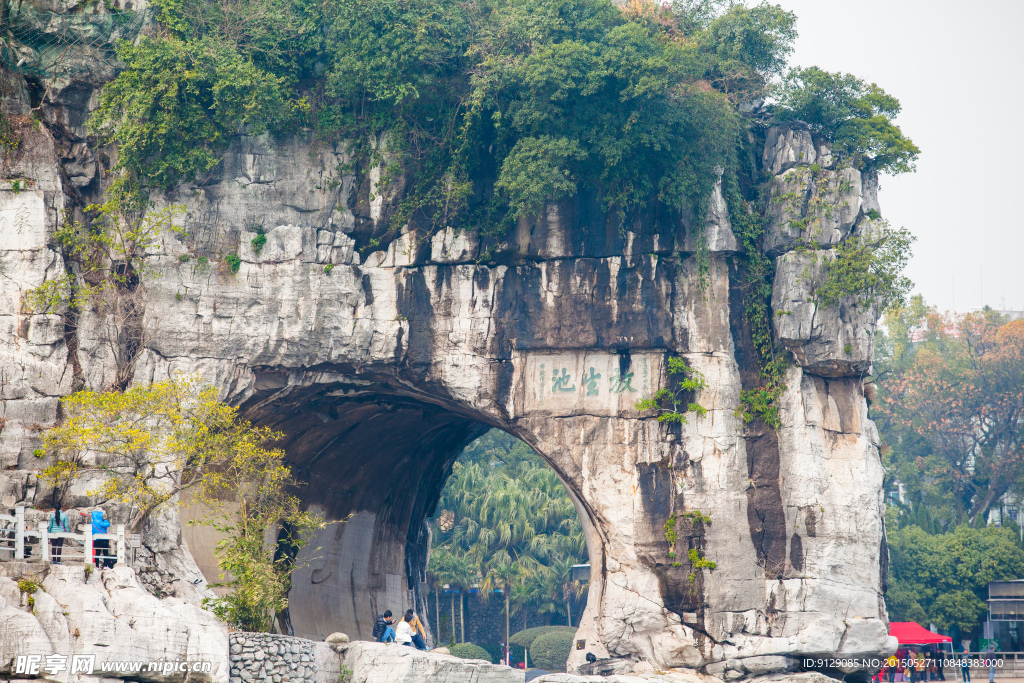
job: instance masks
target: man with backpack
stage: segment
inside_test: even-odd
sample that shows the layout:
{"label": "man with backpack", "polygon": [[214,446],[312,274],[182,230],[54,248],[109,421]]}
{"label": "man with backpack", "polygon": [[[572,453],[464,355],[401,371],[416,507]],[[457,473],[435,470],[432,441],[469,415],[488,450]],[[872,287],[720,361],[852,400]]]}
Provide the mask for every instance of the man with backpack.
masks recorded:
{"label": "man with backpack", "polygon": [[373,637],[376,642],[389,643],[395,641],[396,635],[393,625],[394,621],[391,610],[386,610],[383,615],[378,617],[374,625],[372,633]]}

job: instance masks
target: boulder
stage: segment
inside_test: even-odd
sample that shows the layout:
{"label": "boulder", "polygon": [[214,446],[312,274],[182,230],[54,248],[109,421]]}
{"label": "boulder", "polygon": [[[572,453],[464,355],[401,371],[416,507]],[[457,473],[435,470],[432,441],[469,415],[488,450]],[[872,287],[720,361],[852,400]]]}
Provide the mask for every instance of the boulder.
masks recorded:
{"label": "boulder", "polygon": [[775,313],[775,332],[780,343],[791,352],[798,363],[810,373],[826,376],[863,375],[869,371],[874,349],[874,334],[878,313],[875,306],[854,296],[842,297],[839,301],[825,305],[819,303],[817,291],[827,277],[828,267],[836,258],[835,250],[815,250],[788,253],[778,258],[772,297],[772,308]]}
{"label": "boulder", "polygon": [[804,125],[798,122],[776,125],[769,129],[766,135],[766,142],[763,154],[763,160],[764,168],[773,175],[777,175],[799,165],[811,165],[817,160],[817,153],[809,129]]}
{"label": "boulder", "polygon": [[342,664],[352,670],[350,683],[464,683],[469,680],[478,683],[523,683],[525,676],[523,671],[481,660],[467,660],[434,652],[423,652],[407,646],[359,641],[351,642],[342,659]]}
{"label": "boulder", "polygon": [[833,248],[849,234],[861,210],[863,192],[861,174],[857,169],[847,166],[833,170],[801,166],[787,171],[772,181],[767,216],[768,222],[763,249],[770,255],[776,255],[797,248]]}

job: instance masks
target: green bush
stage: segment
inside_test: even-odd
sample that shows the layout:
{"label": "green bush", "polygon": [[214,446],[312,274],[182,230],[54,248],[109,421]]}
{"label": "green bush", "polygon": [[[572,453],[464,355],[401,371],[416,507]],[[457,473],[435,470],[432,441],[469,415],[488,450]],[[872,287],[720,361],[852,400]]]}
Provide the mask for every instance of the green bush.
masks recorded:
{"label": "green bush", "polygon": [[488,643],[479,646],[488,652],[490,663],[499,663],[503,656],[503,647],[501,643]]}
{"label": "green bush", "polygon": [[920,149],[891,121],[899,114],[901,107],[898,99],[886,93],[874,83],[869,84],[849,74],[828,72],[816,67],[791,69],[776,91],[780,104],[777,120],[799,120],[808,124],[815,133],[831,143],[834,152],[841,157],[858,156],[879,170],[895,174],[914,171]]}
{"label": "green bush", "polygon": [[509,639],[512,644],[527,648],[530,648],[535,640],[542,635],[553,632],[562,631],[574,634],[578,630],[574,627],[555,625],[532,627],[518,632],[512,635]]}
{"label": "green bush", "polygon": [[236,254],[226,254],[224,259],[230,269],[232,273],[236,273],[240,270],[241,261],[240,257]]}
{"label": "green bush", "polygon": [[471,643],[460,643],[449,647],[450,655],[465,659],[477,659],[491,662],[491,656],[486,649]]}
{"label": "green bush", "polygon": [[126,66],[118,77],[103,87],[99,107],[90,120],[90,129],[104,140],[118,145],[118,168],[159,187],[172,187],[179,179],[190,179],[216,165],[222,152],[243,124],[251,134],[258,134],[281,124],[290,114],[291,105],[282,80],[256,67],[251,61],[214,39],[185,42],[172,38],[144,37],[136,44],[125,42],[118,45],[117,56]]}
{"label": "green bush", "polygon": [[530,652],[531,662],[537,667],[548,670],[557,671],[565,671],[568,658],[575,639],[575,629],[572,633],[567,630],[558,630],[541,635],[534,640]]}

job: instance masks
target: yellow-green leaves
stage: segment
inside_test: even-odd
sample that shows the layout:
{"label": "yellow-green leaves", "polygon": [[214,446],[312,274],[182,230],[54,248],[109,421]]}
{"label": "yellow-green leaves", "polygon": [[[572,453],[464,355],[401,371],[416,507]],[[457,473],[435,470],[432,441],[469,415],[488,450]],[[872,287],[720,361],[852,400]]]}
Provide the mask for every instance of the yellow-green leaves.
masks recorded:
{"label": "yellow-green leaves", "polygon": [[243,494],[258,501],[270,499],[291,480],[282,450],[265,448],[263,444],[281,435],[238,419],[237,409],[218,401],[215,389],[202,386],[195,377],[179,377],[122,392],[82,391],[62,399],[63,422],[46,433],[43,450],[56,458],[42,476],[54,486],[65,487],[85,469],[101,469],[107,477],[94,495],[132,505],[135,529],[141,525],[150,513],[186,488],[198,499],[214,508]]}

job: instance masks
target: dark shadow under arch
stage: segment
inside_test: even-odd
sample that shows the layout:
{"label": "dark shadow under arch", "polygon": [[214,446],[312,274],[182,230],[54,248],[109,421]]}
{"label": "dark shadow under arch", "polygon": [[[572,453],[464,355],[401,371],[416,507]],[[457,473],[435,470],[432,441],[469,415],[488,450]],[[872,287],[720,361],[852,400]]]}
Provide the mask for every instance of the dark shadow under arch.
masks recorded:
{"label": "dark shadow under arch", "polygon": [[[258,374],[256,389],[240,410],[247,419],[285,433],[280,444],[299,479],[305,483],[298,493],[306,506],[321,513],[330,524],[302,552],[289,597],[290,620],[295,635],[319,639],[339,630],[354,639],[371,639],[374,618],[387,608],[396,613],[409,607],[427,615],[425,570],[431,534],[425,520],[432,515],[453,464],[466,446],[495,426],[521,438],[514,428],[446,398],[417,393],[391,380],[320,376],[304,385],[295,383],[296,376],[271,371]],[[209,580],[215,580],[214,539],[187,525],[183,531],[192,553]],[[585,511],[577,494],[567,485],[590,544],[594,526],[583,518]]]}

